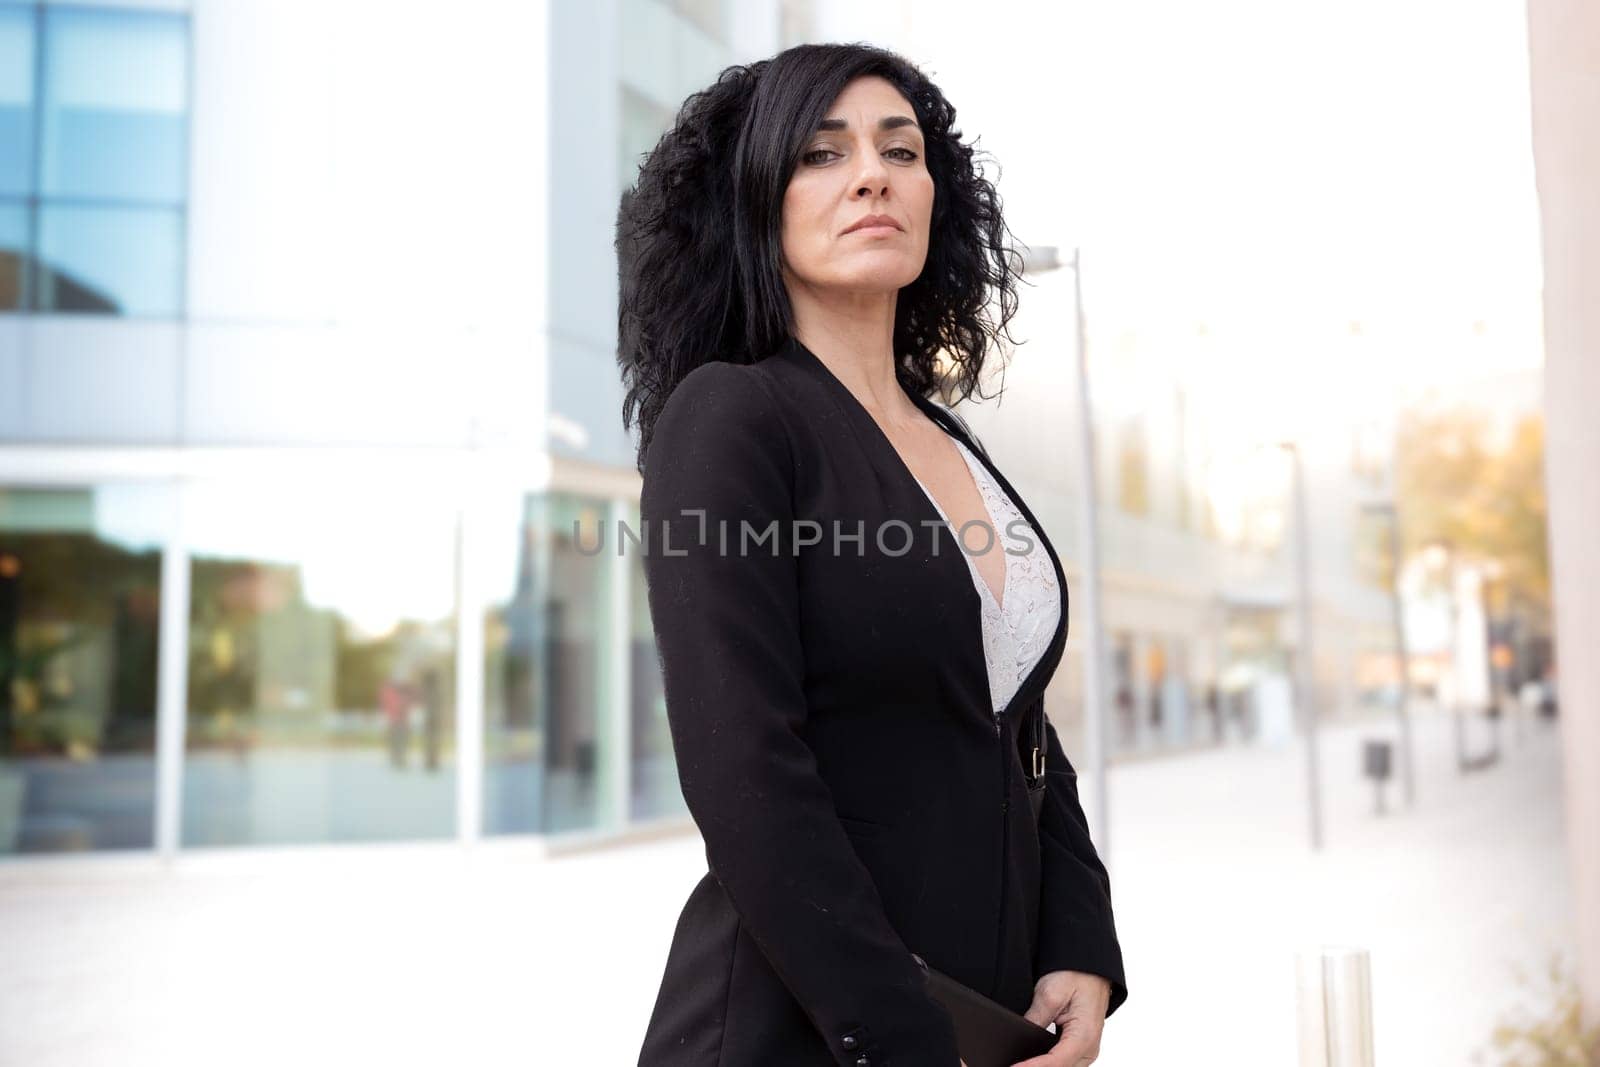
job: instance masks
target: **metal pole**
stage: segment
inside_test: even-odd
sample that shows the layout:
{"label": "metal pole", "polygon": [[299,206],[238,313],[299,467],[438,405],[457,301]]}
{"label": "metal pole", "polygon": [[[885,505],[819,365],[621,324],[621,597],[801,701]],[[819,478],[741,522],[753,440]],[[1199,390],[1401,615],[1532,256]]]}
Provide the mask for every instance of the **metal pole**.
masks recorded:
{"label": "metal pole", "polygon": [[[1516,635],[1516,646],[1513,656],[1513,662],[1520,664],[1526,661],[1524,654],[1526,647],[1523,627],[1515,623],[1519,618],[1516,610],[1518,606],[1516,587],[1508,587],[1507,612],[1508,630],[1515,625]],[[1512,716],[1513,734],[1516,744],[1521,747],[1524,741],[1524,729],[1523,706],[1520,697],[1520,686],[1508,691],[1508,713]],[[1508,632],[1508,643],[1511,636]]]}
{"label": "metal pole", "polygon": [[[632,730],[631,707],[631,590],[632,575],[629,557],[619,549],[612,550],[608,564],[607,586],[610,591],[610,625],[606,638],[610,659],[606,667],[607,684],[604,688],[608,695],[600,722],[601,752],[605,753],[598,762],[599,788],[608,801],[602,804],[602,819],[610,818],[602,824],[622,828],[630,821],[632,788],[631,777]],[[602,536],[601,545],[620,544],[620,529],[628,514],[624,500],[613,498],[605,515],[612,533],[611,540]]]}
{"label": "metal pole", "polygon": [[1404,798],[1407,808],[1414,806],[1414,755],[1412,729],[1409,713],[1410,688],[1409,675],[1409,652],[1404,623],[1403,603],[1400,585],[1400,570],[1403,550],[1398,507],[1392,502],[1385,505],[1390,514],[1390,535],[1392,570],[1391,591],[1399,675],[1399,700],[1397,715],[1401,741],[1401,766]]}
{"label": "metal pole", "polygon": [[1499,669],[1495,666],[1493,658],[1495,625],[1492,610],[1491,588],[1494,580],[1480,570],[1481,578],[1478,589],[1478,600],[1484,620],[1484,640],[1487,645],[1488,700],[1486,710],[1492,747],[1485,757],[1485,763],[1491,764],[1499,760],[1501,752],[1502,730],[1502,709],[1500,705]]}
{"label": "metal pole", "polygon": [[1465,732],[1465,722],[1461,712],[1462,702],[1460,697],[1461,667],[1459,652],[1460,644],[1460,618],[1458,578],[1454,545],[1446,545],[1447,579],[1449,583],[1450,611],[1450,624],[1451,702],[1450,713],[1452,718],[1458,773],[1465,775],[1469,769]]}
{"label": "metal pole", "polygon": [[1093,818],[1092,834],[1103,862],[1109,867],[1108,764],[1107,741],[1106,667],[1098,528],[1098,482],[1092,406],[1087,361],[1086,330],[1082,290],[1081,249],[1075,248],[1072,257],[1075,319],[1081,501],[1079,511],[1083,576],[1080,582],[1080,600],[1084,607],[1084,679],[1085,747],[1093,777]]}
{"label": "metal pole", "polygon": [[461,845],[475,845],[483,836],[485,820],[484,773],[486,731],[484,685],[485,618],[491,594],[483,586],[486,532],[485,505],[488,494],[482,487],[478,468],[463,473],[468,489],[458,505],[455,567],[457,593],[455,691],[456,836]]}
{"label": "metal pole", "polygon": [[1370,958],[1364,949],[1324,948],[1300,953],[1297,959],[1297,996],[1299,1023],[1300,1067],[1374,1067]]}
{"label": "metal pole", "polygon": [[155,850],[164,867],[176,862],[182,846],[183,782],[187,744],[187,695],[191,581],[191,487],[185,480],[171,483],[169,536],[163,548],[158,619]]}
{"label": "metal pole", "polygon": [[1297,609],[1299,640],[1299,679],[1300,701],[1305,713],[1307,749],[1308,791],[1311,843],[1313,850],[1320,850],[1322,843],[1322,823],[1318,745],[1318,720],[1312,640],[1312,608],[1311,595],[1308,506],[1300,454],[1294,442],[1284,442],[1282,446],[1290,454],[1295,508]]}

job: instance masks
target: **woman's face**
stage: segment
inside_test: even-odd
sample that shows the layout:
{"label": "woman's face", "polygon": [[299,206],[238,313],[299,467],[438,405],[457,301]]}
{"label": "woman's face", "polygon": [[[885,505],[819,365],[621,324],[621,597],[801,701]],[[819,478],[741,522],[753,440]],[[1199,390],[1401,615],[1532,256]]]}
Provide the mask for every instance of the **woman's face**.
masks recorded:
{"label": "woman's face", "polygon": [[[894,292],[914,281],[921,274],[927,255],[934,185],[926,165],[924,140],[912,106],[885,78],[866,75],[847,84],[805,146],[787,188],[782,206],[782,245],[786,282],[821,289],[862,292]],[[860,226],[870,216],[885,216],[887,224]]]}

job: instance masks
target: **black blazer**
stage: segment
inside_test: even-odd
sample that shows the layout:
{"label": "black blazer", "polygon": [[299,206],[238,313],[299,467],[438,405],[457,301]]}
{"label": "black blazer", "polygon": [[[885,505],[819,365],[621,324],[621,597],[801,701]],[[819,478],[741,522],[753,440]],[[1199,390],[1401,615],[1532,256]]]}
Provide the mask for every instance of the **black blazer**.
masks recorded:
{"label": "black blazer", "polygon": [[927,994],[912,955],[1022,1013],[1038,976],[1062,968],[1104,975],[1112,982],[1111,1012],[1127,995],[1105,870],[1092,845],[1070,766],[1053,726],[1048,729],[1047,799],[1037,831],[1027,799],[1018,724],[1037,705],[1061,657],[1067,632],[1066,585],[1058,558],[1027,508],[952,413],[908,392],[922,410],[979,454],[1046,546],[1062,590],[1061,620],[1045,654],[998,720],[992,711],[982,639],[980,598],[957,540],[869,413],[812,352],[795,339],[755,364],[709,363],[686,375],[661,411],[646,458],[641,504],[644,566],[682,792],[704,839],[709,869],[682,909],[640,1055],[642,1067],[770,1067],[831,1064],[957,1067],[950,1016]]}

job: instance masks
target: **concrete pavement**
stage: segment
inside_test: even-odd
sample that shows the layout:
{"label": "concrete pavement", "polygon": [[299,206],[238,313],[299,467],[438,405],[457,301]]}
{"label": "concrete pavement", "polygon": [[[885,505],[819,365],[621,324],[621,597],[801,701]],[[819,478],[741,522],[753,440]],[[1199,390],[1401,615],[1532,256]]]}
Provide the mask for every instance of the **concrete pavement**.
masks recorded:
{"label": "concrete pavement", "polygon": [[[529,841],[495,841],[470,852],[448,845],[219,851],[185,857],[170,871],[145,858],[93,857],[63,863],[3,862],[0,876],[0,1062],[42,1067],[363,1062],[377,1064],[633,1064],[677,911],[705,862],[696,836],[548,859]],[[1306,847],[1302,750],[1222,749],[1124,765],[1112,771],[1112,879],[1132,996],[1108,1025],[1100,1064],[1117,1067],[1186,1063],[1291,1067],[1295,1062],[1294,950],[1324,941],[1361,945],[1372,952],[1378,1063],[1418,1067],[1462,1067],[1483,1046],[1497,1017],[1518,1000],[1515,967],[1538,968],[1573,936],[1561,832],[1558,736],[1552,726],[1527,729],[1520,746],[1507,733],[1499,765],[1463,778],[1455,773],[1447,720],[1420,716],[1417,810],[1373,817],[1371,791],[1357,776],[1359,739],[1389,729],[1384,721],[1326,730],[1323,740],[1327,849],[1314,857]]]}

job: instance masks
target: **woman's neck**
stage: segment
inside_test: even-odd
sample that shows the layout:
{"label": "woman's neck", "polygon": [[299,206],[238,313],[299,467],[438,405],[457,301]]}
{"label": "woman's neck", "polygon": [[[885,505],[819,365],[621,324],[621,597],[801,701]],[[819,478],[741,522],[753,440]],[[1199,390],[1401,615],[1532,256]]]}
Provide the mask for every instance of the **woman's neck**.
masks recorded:
{"label": "woman's neck", "polygon": [[822,296],[790,286],[795,336],[837,377],[876,418],[897,421],[917,418],[920,414],[898,384],[893,343],[896,293],[877,293]]}

